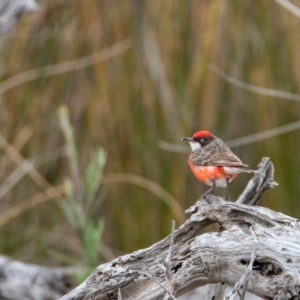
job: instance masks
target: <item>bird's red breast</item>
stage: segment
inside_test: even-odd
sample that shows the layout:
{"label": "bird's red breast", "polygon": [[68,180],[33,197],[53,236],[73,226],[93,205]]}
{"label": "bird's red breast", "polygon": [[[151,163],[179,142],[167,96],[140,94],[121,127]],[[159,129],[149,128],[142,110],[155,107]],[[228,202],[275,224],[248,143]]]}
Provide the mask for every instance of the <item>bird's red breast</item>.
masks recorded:
{"label": "bird's red breast", "polygon": [[192,163],[190,159],[189,160],[189,165],[193,173],[199,181],[201,181],[208,185],[212,185],[213,182],[217,182],[217,186],[226,186],[226,183],[227,179],[230,183],[237,175],[237,174],[227,174],[222,166],[196,166]]}

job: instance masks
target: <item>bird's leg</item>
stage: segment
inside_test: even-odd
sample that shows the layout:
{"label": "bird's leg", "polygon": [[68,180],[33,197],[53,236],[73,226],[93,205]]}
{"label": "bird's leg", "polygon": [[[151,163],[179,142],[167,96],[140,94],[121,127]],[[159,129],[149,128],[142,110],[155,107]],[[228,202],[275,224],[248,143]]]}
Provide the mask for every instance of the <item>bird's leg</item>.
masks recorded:
{"label": "bird's leg", "polygon": [[212,192],[216,185],[216,183],[217,182],[213,181],[213,184],[209,190],[202,195],[201,199],[206,197],[206,196]]}
{"label": "bird's leg", "polygon": [[226,182],[226,193],[225,200],[228,201],[229,201],[228,194],[228,184],[229,180],[227,177]]}

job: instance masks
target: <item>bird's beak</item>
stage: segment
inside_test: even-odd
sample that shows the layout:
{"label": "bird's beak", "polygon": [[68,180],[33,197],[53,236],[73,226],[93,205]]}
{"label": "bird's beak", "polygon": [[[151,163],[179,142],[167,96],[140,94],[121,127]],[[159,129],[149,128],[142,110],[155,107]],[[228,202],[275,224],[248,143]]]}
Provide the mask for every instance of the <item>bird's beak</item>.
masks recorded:
{"label": "bird's beak", "polygon": [[192,139],[194,138],[192,138],[184,137],[180,139],[182,140],[190,142],[196,142]]}

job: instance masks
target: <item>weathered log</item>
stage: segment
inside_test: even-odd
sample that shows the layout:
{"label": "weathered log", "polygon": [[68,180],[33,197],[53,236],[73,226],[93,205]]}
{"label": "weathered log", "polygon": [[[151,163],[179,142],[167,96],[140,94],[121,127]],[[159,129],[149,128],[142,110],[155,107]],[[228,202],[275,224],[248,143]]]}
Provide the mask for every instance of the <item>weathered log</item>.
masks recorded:
{"label": "weathered log", "polygon": [[23,299],[24,300],[45,300],[54,299],[63,295],[69,291],[74,285],[72,277],[73,270],[65,268],[49,268],[36,265],[23,263],[1,255],[0,258],[0,299],[11,300]]}
{"label": "weathered log", "polygon": [[[173,257],[171,267],[174,283],[174,289],[176,297],[192,289],[210,283],[223,282],[233,286],[243,275],[250,260],[254,243],[250,230],[252,228],[257,238],[254,263],[247,290],[265,299],[283,300],[298,296],[300,292],[300,278],[299,274],[300,258],[300,224],[298,220],[270,210],[266,208],[256,207],[228,202],[214,196],[209,196],[197,202],[198,210],[181,226],[175,231],[174,240]],[[168,253],[170,236],[160,242],[148,248],[118,258],[97,268],[84,283],[65,296],[60,300],[77,299],[116,299],[117,291],[121,290],[122,299],[163,299],[166,292],[153,280],[143,274],[148,273],[155,277],[163,286],[166,281],[164,273],[159,266]],[[213,223],[219,223],[225,231],[207,233],[197,236],[200,230]]]}
{"label": "weathered log", "polygon": [[[222,282],[232,286],[242,278],[252,257],[255,257],[247,283],[247,290],[265,299],[274,299],[279,300],[294,299],[300,295],[300,224],[298,220],[262,207],[257,207],[225,201],[221,198],[210,195],[204,199],[200,199],[189,211],[193,213],[190,218],[174,232],[174,242],[171,266],[174,295],[178,296],[197,287],[212,283]],[[118,258],[108,263],[101,265],[89,276],[85,282],[65,296],[60,300],[97,299],[117,299],[118,290],[123,299],[164,299],[167,293],[169,284],[162,266],[164,259],[168,256],[170,236],[148,248]],[[276,185],[273,180],[272,166],[266,158],[257,173],[265,174],[263,180],[259,180],[251,186],[260,193],[266,186],[272,187]],[[223,231],[199,234],[200,230],[213,223],[219,224]],[[254,199],[250,188],[249,191],[252,196],[244,199]],[[252,253],[255,243],[255,254]]]}

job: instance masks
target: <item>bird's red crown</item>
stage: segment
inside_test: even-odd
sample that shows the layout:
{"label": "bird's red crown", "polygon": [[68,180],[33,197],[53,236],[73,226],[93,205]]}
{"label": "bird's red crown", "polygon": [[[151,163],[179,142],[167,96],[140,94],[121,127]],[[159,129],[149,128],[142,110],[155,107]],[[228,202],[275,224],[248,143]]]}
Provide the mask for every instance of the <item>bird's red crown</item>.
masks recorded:
{"label": "bird's red crown", "polygon": [[208,131],[204,130],[203,131],[199,131],[197,132],[193,135],[193,139],[196,140],[203,138],[210,139],[212,138],[212,134]]}

